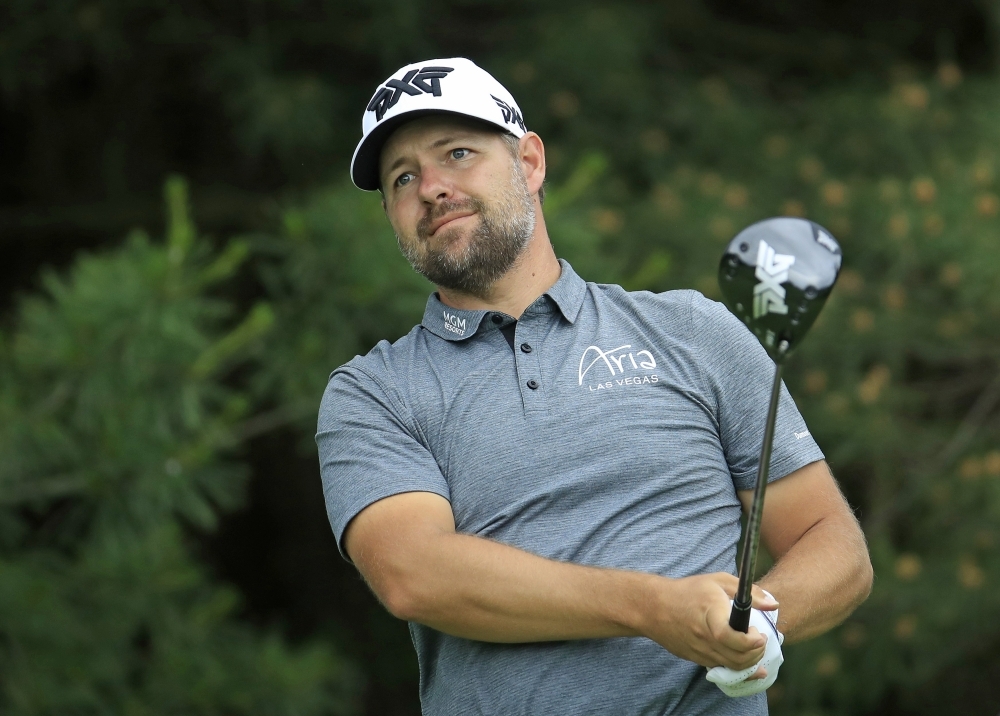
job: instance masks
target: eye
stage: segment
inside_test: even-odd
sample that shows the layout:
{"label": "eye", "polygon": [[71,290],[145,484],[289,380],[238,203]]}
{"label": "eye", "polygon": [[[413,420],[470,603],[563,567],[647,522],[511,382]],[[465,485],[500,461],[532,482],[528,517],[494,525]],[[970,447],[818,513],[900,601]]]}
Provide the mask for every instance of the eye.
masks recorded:
{"label": "eye", "polygon": [[396,187],[402,187],[406,185],[411,182],[414,176],[412,173],[402,173],[394,182]]}
{"label": "eye", "polygon": [[456,160],[464,158],[470,154],[470,150],[465,148],[456,148],[451,151],[451,158]]}

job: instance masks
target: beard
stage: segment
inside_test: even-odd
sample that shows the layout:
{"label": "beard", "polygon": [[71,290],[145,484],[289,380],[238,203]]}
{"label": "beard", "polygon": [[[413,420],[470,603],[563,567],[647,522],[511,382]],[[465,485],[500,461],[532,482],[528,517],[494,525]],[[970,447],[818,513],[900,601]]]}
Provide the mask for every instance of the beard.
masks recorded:
{"label": "beard", "polygon": [[[403,240],[397,232],[396,238],[401,251],[413,268],[437,286],[485,299],[496,282],[511,269],[522,254],[535,229],[534,204],[523,173],[516,166],[512,168],[511,180],[490,203],[475,197],[436,205],[416,225],[417,240]],[[459,250],[450,250],[464,236],[461,228],[446,230],[434,237],[436,246],[431,245],[430,228],[434,221],[452,212],[473,212],[479,219],[464,247]]]}

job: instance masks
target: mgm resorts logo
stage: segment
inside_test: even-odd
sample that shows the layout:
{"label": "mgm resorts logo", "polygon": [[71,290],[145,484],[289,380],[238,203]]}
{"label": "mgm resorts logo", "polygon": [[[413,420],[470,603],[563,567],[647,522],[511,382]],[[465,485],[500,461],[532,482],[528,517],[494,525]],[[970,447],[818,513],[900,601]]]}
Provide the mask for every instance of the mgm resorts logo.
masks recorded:
{"label": "mgm resorts logo", "polygon": [[388,80],[384,87],[379,88],[367,107],[367,111],[375,111],[377,121],[381,121],[388,110],[395,106],[403,95],[417,96],[421,94],[431,94],[438,97],[442,95],[440,80],[446,77],[455,68],[431,66],[418,69],[410,70],[400,80],[394,79]]}
{"label": "mgm resorts logo", "polygon": [[443,311],[444,325],[445,330],[452,332],[459,336],[464,336],[467,329],[466,319],[457,316],[446,311]]}
{"label": "mgm resorts logo", "polygon": [[768,313],[787,314],[788,308],[785,302],[786,291],[782,284],[788,280],[788,271],[795,261],[795,256],[778,254],[762,239],[759,244],[755,275],[760,282],[754,287],[753,316],[756,319]]}

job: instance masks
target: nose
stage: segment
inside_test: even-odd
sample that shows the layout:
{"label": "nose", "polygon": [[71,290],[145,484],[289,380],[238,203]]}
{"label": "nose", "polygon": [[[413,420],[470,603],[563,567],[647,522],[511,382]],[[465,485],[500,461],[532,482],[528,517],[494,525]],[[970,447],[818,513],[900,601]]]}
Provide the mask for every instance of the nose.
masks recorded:
{"label": "nose", "polygon": [[434,204],[451,199],[454,192],[446,172],[435,166],[431,165],[422,167],[419,182],[418,193],[421,201],[430,204]]}

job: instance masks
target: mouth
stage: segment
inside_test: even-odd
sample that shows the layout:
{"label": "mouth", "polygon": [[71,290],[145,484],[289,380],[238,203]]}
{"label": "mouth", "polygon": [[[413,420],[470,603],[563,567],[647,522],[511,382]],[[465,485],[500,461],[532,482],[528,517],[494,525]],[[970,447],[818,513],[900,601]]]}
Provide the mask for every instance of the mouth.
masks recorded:
{"label": "mouth", "polygon": [[431,224],[428,234],[429,237],[433,237],[442,229],[450,225],[454,222],[474,215],[475,211],[466,211],[457,213],[449,214],[438,219]]}

